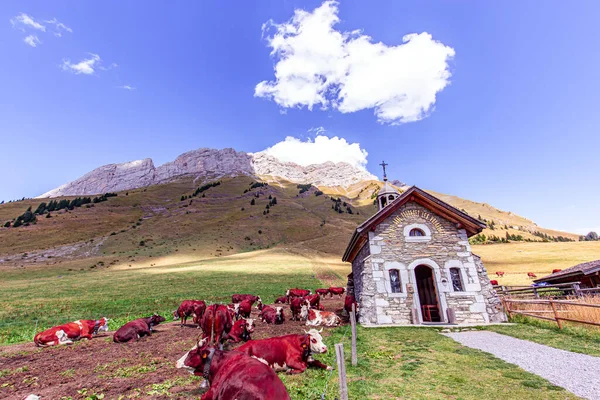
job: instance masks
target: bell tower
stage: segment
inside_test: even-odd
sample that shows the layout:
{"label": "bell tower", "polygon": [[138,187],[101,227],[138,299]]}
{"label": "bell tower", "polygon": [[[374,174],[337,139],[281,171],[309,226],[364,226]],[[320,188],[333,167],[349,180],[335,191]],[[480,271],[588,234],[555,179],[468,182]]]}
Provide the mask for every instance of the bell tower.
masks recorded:
{"label": "bell tower", "polygon": [[389,183],[387,178],[386,167],[389,165],[383,161],[380,165],[383,169],[383,186],[378,193],[377,200],[379,210],[382,210],[384,208],[400,196],[399,192]]}

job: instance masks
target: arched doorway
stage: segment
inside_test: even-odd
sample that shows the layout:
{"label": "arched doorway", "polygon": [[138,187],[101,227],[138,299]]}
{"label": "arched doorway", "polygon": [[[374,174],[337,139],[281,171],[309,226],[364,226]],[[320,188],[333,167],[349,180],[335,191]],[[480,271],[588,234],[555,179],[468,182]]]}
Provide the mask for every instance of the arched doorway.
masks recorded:
{"label": "arched doorway", "polygon": [[419,304],[423,321],[424,322],[441,322],[441,316],[437,290],[435,282],[434,272],[432,268],[426,265],[418,265],[414,270],[415,278],[419,300]]}

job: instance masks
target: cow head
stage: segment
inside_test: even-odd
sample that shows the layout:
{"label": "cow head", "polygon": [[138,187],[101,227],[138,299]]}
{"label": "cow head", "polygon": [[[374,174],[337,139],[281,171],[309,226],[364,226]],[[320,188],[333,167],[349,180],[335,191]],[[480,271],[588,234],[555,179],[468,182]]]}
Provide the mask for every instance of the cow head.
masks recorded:
{"label": "cow head", "polygon": [[327,352],[327,346],[323,342],[322,338],[321,333],[323,329],[322,327],[318,332],[315,328],[305,332],[310,338],[310,347],[312,352],[318,354]]}
{"label": "cow head", "polygon": [[285,295],[287,296],[285,297],[289,297],[290,295],[290,290],[289,289],[287,290]]}
{"label": "cow head", "polygon": [[259,295],[258,297],[257,295],[257,303],[256,308],[260,310],[262,310],[263,304],[262,300]]}
{"label": "cow head", "polygon": [[166,321],[166,319],[156,313],[150,317],[149,324],[148,324],[150,328],[159,324],[162,322]]}
{"label": "cow head", "polygon": [[173,313],[173,319],[174,321],[179,319],[180,318],[178,312],[178,310],[174,310]]}
{"label": "cow head", "polygon": [[249,319],[244,320],[246,321],[246,329],[248,333],[253,333],[255,328],[255,324],[254,319],[249,318]]}
{"label": "cow head", "polygon": [[240,303],[234,303],[233,306],[234,315],[237,316],[239,315],[239,311]]}
{"label": "cow head", "polygon": [[308,317],[309,305],[303,304],[301,308],[300,314],[300,318],[304,320],[306,320]]}
{"label": "cow head", "polygon": [[214,346],[207,345],[208,338],[204,338],[178,360],[176,364],[176,368],[184,368],[190,373],[194,375],[207,377],[212,359],[215,351]]}
{"label": "cow head", "polygon": [[283,307],[276,307],[276,313],[275,324],[281,324],[284,322],[284,318]]}
{"label": "cow head", "polygon": [[108,318],[104,317],[96,321],[97,329],[95,329],[96,332],[100,332],[102,331],[107,332],[108,330]]}

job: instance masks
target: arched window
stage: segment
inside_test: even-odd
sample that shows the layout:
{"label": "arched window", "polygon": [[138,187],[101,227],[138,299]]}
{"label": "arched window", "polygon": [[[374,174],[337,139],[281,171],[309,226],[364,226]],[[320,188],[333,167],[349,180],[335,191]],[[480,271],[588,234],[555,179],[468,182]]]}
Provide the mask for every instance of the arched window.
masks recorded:
{"label": "arched window", "polygon": [[387,201],[385,197],[381,197],[381,208],[383,208],[387,205]]}
{"label": "arched window", "polygon": [[389,271],[390,285],[392,293],[402,293],[401,286],[399,270],[397,269],[390,269]]}
{"label": "arched window", "polygon": [[450,268],[450,276],[454,292],[458,292],[463,291],[463,285],[459,268]]}
{"label": "arched window", "polygon": [[414,237],[417,236],[425,236],[425,234],[422,229],[414,228],[410,230],[409,235],[410,236]]}
{"label": "arched window", "polygon": [[393,195],[389,195],[388,198],[391,202],[392,201],[394,200],[394,196]]}

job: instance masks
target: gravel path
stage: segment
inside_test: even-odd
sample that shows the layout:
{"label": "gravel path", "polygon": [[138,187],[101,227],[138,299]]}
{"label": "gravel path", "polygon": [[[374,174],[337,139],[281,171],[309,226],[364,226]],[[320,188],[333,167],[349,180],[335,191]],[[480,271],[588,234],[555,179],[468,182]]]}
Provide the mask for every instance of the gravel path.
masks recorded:
{"label": "gravel path", "polygon": [[523,369],[546,379],[555,385],[562,387],[578,396],[589,399],[600,399],[600,358],[582,354],[566,351],[492,332],[484,331],[468,331],[444,334],[465,346],[487,352],[507,362],[515,364]]}

